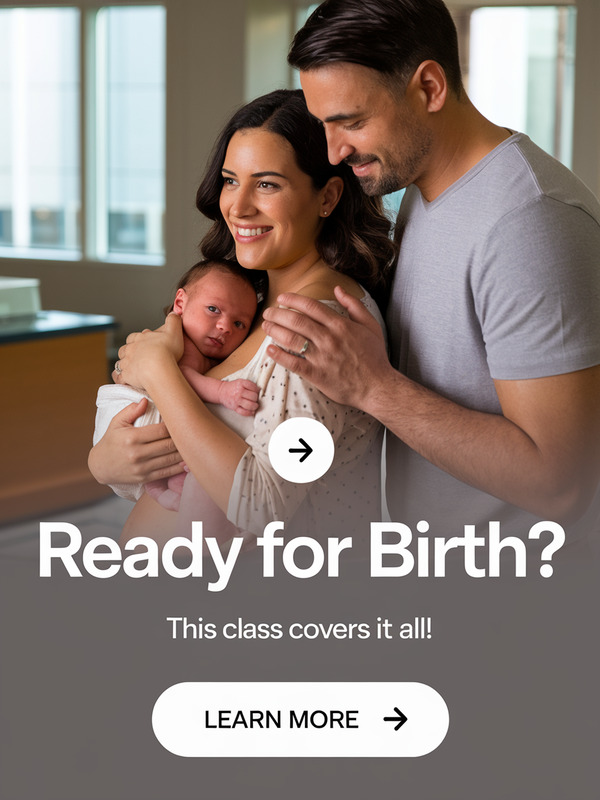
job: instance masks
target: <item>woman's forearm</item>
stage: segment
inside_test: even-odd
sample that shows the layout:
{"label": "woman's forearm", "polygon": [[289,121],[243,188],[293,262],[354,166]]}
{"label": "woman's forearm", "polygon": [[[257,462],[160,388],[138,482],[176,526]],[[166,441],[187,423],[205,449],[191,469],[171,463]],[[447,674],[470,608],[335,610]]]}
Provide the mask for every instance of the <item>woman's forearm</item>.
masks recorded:
{"label": "woman's forearm", "polygon": [[223,423],[211,414],[184,377],[178,365],[183,352],[183,342],[181,318],[171,313],[159,330],[130,334],[125,345],[119,349],[119,369],[116,380],[143,387],[158,409],[167,428],[182,458],[198,482],[208,493],[222,510],[226,512],[234,476],[240,460],[248,448],[244,441]]}
{"label": "woman's forearm", "polygon": [[223,511],[227,512],[232,484],[237,467],[248,447],[244,440],[211,413],[190,386],[174,360],[165,360],[148,376],[146,388],[158,409],[183,459],[198,482],[208,493]]}

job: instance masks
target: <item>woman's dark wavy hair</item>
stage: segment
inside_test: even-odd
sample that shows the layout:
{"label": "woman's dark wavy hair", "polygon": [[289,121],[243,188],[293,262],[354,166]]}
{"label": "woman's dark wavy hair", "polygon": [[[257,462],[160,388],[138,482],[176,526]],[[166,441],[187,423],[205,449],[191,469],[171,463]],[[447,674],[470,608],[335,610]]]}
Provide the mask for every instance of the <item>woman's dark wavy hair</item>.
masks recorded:
{"label": "woman's dark wavy hair", "polygon": [[312,14],[294,38],[288,56],[290,65],[304,72],[332,62],[349,62],[374,69],[388,79],[405,85],[419,65],[425,60],[435,60],[444,69],[450,87],[459,97],[463,92],[456,27],[443,0],[325,0]]}
{"label": "woman's dark wavy hair", "polygon": [[317,190],[323,187],[332,176],[341,176],[345,184],[338,205],[325,220],[315,243],[320,256],[330,267],[353,278],[362,284],[382,306],[386,301],[396,249],[389,235],[391,226],[390,220],[385,216],[380,198],[365,196],[351,169],[345,164],[331,165],[328,159],[325,133],[320,123],[309,113],[301,90],[276,90],[245,105],[235,113],[218,138],[209,162],[206,174],[197,192],[196,204],[198,209],[214,223],[199,246],[205,259],[235,259],[235,242],[220,212],[219,201],[223,184],[222,170],[227,148],[232,137],[239,130],[263,128],[286,139],[294,150],[298,167],[311,178]]}

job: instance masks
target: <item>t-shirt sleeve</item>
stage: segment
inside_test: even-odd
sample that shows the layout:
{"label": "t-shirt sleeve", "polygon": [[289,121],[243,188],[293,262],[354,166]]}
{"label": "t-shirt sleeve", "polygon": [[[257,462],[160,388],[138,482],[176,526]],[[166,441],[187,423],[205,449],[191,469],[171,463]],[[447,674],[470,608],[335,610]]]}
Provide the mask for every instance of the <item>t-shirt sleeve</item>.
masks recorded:
{"label": "t-shirt sleeve", "polygon": [[490,371],[493,378],[510,380],[543,377],[583,369],[600,363],[600,228],[596,220],[581,208],[563,203],[549,197],[541,196],[503,218],[487,238],[481,268],[473,278],[475,284],[473,293],[484,339]]}
{"label": "t-shirt sleeve", "polygon": [[[377,434],[380,424],[362,411],[335,403],[300,377],[267,358],[261,367],[261,382],[264,388],[260,407],[255,416],[253,430],[246,439],[248,449],[238,465],[229,499],[228,518],[239,527],[257,534],[271,521],[280,520],[288,523],[316,483],[301,484],[287,481],[278,475],[271,465],[268,454],[269,439],[274,429],[289,417],[308,417],[318,420],[329,430],[335,444],[335,455],[331,470],[339,469],[360,460]],[[315,483],[327,482],[327,475]]]}

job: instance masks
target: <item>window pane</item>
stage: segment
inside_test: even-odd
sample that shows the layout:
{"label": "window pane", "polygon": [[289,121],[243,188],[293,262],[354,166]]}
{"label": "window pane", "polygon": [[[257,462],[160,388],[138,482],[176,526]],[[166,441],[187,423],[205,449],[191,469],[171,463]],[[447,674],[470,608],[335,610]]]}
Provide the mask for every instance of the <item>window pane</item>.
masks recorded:
{"label": "window pane", "polygon": [[159,257],[164,254],[163,231],[165,184],[165,8],[150,7],[112,7],[101,10],[98,16],[97,39],[99,91],[106,94],[99,99],[99,109],[105,108],[105,114],[98,113],[98,141],[103,152],[98,154],[98,163],[105,173],[99,177],[99,186],[104,185],[99,211],[101,216],[97,238],[98,256],[114,256],[131,254]]}
{"label": "window pane", "polygon": [[27,254],[34,247],[36,256],[55,255],[57,250],[76,256],[79,245],[79,224],[80,206],[78,110],[79,95],[79,12],[75,9],[42,9],[0,9],[0,106],[5,112],[0,115],[0,248],[11,247],[10,255]]}
{"label": "window pane", "polygon": [[479,8],[471,14],[469,68],[469,95],[479,110],[494,122],[526,133],[541,147],[569,166],[571,159],[574,77],[575,28],[576,9],[552,7],[517,7],[513,8]]}

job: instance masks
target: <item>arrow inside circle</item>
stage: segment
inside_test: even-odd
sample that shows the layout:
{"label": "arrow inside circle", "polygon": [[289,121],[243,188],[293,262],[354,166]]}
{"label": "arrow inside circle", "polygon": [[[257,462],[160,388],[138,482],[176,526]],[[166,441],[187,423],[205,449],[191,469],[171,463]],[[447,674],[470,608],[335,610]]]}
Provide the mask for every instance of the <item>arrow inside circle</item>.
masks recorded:
{"label": "arrow inside circle", "polygon": [[300,438],[299,439],[300,444],[304,446],[301,448],[290,448],[289,451],[291,453],[303,453],[302,457],[300,458],[299,463],[301,463],[306,460],[306,459],[313,451],[311,447],[306,443],[304,439]]}
{"label": "arrow inside circle", "polygon": [[399,730],[400,727],[407,721],[407,717],[396,707],[394,707],[394,711],[396,712],[397,716],[393,717],[384,717],[384,721],[396,722],[398,723],[395,727],[395,731]]}

